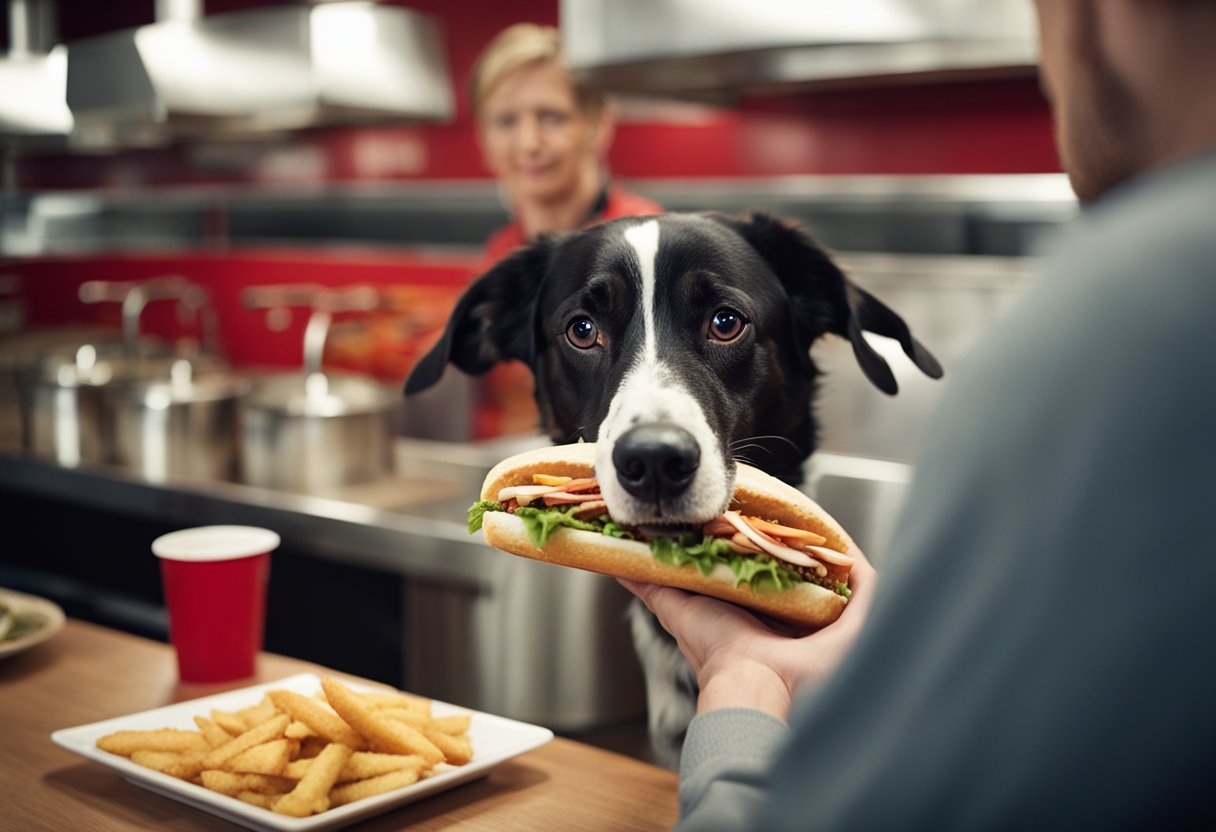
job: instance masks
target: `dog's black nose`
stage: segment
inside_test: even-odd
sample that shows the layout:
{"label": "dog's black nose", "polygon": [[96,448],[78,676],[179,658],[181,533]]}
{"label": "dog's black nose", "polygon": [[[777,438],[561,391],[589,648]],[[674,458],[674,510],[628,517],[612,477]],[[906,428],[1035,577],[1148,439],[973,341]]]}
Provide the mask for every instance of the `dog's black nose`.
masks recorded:
{"label": "dog's black nose", "polygon": [[612,457],[618,480],[624,489],[636,498],[657,501],[677,497],[687,490],[694,477],[700,461],[700,448],[693,436],[683,428],[669,423],[653,423],[635,426],[624,433],[615,444]]}

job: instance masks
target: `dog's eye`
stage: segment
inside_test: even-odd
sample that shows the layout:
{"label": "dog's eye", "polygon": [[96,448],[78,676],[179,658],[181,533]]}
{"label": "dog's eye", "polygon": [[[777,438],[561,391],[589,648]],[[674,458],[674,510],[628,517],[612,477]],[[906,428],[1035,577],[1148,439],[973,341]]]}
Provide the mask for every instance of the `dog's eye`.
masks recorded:
{"label": "dog's eye", "polygon": [[566,331],[566,336],[571,345],[579,349],[589,349],[601,342],[598,327],[589,317],[581,316],[572,320],[568,325]]}
{"label": "dog's eye", "polygon": [[721,308],[715,312],[711,320],[708,333],[711,340],[722,342],[730,342],[740,337],[746,327],[747,322],[739,312],[729,308]]}

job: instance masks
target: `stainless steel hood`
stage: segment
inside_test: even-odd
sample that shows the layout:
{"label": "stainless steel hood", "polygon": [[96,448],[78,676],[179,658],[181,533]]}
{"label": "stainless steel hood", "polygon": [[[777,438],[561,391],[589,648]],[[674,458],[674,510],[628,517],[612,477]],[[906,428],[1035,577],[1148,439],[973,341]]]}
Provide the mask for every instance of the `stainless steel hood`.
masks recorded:
{"label": "stainless steel hood", "polygon": [[567,62],[580,77],[607,90],[736,104],[748,99],[859,85],[1031,73],[1037,57],[1031,3],[1021,0],[697,0],[561,0],[560,20]]}
{"label": "stainless steel hood", "polygon": [[76,120],[72,143],[80,148],[146,146],[182,140],[244,138],[292,129],[339,124],[448,120],[453,114],[453,93],[437,24],[433,19],[406,9],[369,2],[336,2],[267,7],[204,17],[190,11],[162,16],[153,24],[76,41],[70,45],[67,70],[67,101]]}
{"label": "stainless steel hood", "polygon": [[0,143],[7,147],[37,147],[64,143],[74,123],[66,102],[67,51],[62,45],[54,45],[53,7],[45,0],[9,0],[7,9],[10,38],[10,51],[0,58]]}

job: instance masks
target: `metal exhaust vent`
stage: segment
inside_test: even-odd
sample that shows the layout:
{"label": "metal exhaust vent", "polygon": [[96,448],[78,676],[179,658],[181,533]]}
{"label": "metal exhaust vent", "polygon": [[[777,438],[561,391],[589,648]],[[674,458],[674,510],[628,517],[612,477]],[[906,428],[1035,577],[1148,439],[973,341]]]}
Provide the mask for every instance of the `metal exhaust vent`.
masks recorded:
{"label": "metal exhaust vent", "polygon": [[289,130],[327,125],[449,120],[455,104],[437,22],[423,14],[362,0],[279,6],[204,17],[198,13],[198,0],[159,3],[156,23],[73,42],[69,50],[66,97],[76,121],[73,144],[81,148],[131,147],[201,139],[247,138]]}
{"label": "metal exhaust vent", "polygon": [[10,36],[10,50],[0,61],[0,143],[11,149],[63,146],[73,125],[73,118],[66,102],[67,48],[55,44],[54,6],[47,0],[8,0],[7,10]]}

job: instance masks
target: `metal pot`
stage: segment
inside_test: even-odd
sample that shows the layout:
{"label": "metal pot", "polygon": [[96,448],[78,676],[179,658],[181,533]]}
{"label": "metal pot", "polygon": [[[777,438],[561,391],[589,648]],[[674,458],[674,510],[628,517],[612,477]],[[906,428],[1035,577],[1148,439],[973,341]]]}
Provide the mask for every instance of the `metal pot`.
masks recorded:
{"label": "metal pot", "polygon": [[175,359],[142,362],[140,369],[103,390],[103,398],[112,431],[112,461],[154,482],[185,478],[213,480],[234,480],[238,474],[237,405],[249,383],[227,372],[216,361]]}
{"label": "metal pot", "polygon": [[123,361],[121,346],[84,344],[69,355],[53,354],[18,372],[18,383],[22,429],[22,447],[27,454],[73,468],[83,463],[107,463],[112,455],[112,429],[102,393],[103,388],[113,380],[117,363]]}
{"label": "metal pot", "polygon": [[273,310],[295,305],[310,308],[304,335],[304,367],[301,373],[270,376],[257,383],[241,403],[243,480],[255,485],[286,490],[310,492],[372,481],[383,477],[392,469],[392,407],[401,400],[399,395],[371,379],[349,374],[322,372],[324,348],[334,313],[372,310],[380,301],[377,291],[364,286],[339,290],[310,285],[248,288],[242,297],[247,307]]}
{"label": "metal pot", "polygon": [[58,353],[69,356],[84,344],[116,343],[121,335],[116,331],[94,326],[64,326],[49,328],[24,330],[0,335],[0,449],[13,452],[22,448],[22,423],[20,386],[24,377],[35,370],[48,356]]}
{"label": "metal pot", "polygon": [[177,478],[234,479],[237,465],[236,400],[247,386],[217,359],[204,355],[175,355],[139,334],[141,312],[149,301],[174,300],[199,319],[207,301],[204,290],[180,277],[173,276],[136,283],[91,281],[81,286],[80,297],[84,303],[115,302],[123,304],[123,341],[83,345],[72,352],[51,354],[23,375],[20,384],[24,447],[27,453],[72,467],[85,463],[115,464],[155,481]]}
{"label": "metal pot", "polygon": [[313,492],[333,487],[368,482],[384,477],[391,468],[391,410],[399,396],[373,381],[352,375],[314,372],[270,377],[260,382],[240,402],[243,480],[253,485],[294,491]]}

